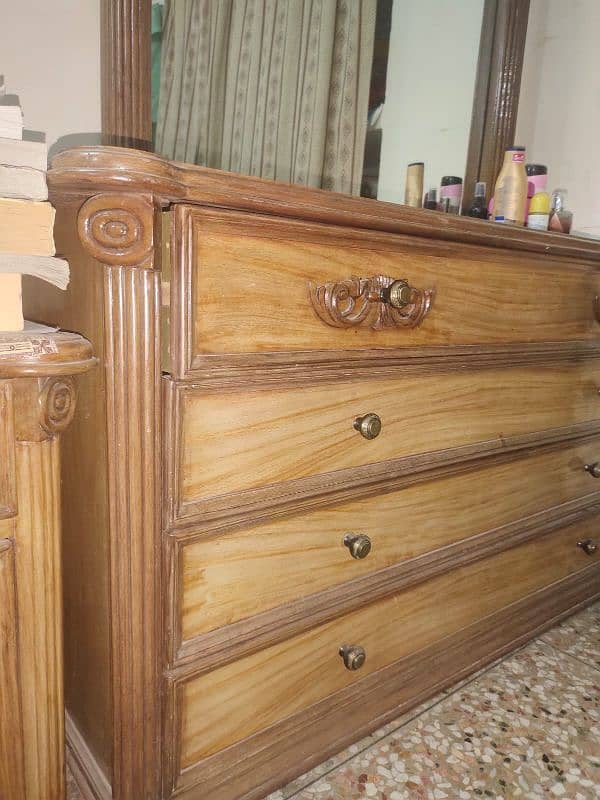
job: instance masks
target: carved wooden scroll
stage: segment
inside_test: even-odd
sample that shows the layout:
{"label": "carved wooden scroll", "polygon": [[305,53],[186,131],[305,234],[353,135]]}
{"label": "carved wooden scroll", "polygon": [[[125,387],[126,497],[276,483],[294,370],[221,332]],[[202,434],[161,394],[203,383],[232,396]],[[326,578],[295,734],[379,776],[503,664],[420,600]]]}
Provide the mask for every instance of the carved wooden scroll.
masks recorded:
{"label": "carved wooden scroll", "polygon": [[309,282],[310,298],[315,312],[324,323],[333,327],[369,327],[374,330],[393,327],[402,327],[413,328],[419,325],[428,313],[435,293],[434,289],[423,290],[412,287],[405,281],[379,275],[369,278],[352,277],[346,280],[318,285]]}

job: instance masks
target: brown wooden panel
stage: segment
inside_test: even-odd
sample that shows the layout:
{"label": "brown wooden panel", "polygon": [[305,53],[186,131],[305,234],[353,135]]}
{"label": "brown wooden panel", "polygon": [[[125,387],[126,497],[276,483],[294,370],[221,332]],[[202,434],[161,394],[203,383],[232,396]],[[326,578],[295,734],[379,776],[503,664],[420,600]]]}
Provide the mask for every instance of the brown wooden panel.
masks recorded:
{"label": "brown wooden panel", "polygon": [[[467,476],[458,475],[409,487],[400,491],[351,502],[217,536],[201,537],[181,547],[179,566],[182,596],[178,622],[184,640],[388,566],[587,494],[597,487],[583,467],[600,456],[600,445],[593,443],[585,444],[481,469]],[[349,532],[369,536],[372,551],[363,559],[352,558],[342,539]]]}
{"label": "brown wooden panel", "polygon": [[[545,586],[589,565],[590,559],[577,545],[577,540],[595,536],[599,519],[592,518],[522,546],[458,569],[298,636],[188,681],[181,686],[180,769],[186,769],[201,759],[305,708],[406,656]],[[338,651],[343,644],[361,645],[366,651],[366,663],[356,672],[346,670]]]}
{"label": "brown wooden panel", "polygon": [[[363,382],[349,382],[308,388],[260,391],[208,393],[191,386],[179,386],[181,409],[169,420],[176,428],[172,436],[179,449],[175,454],[178,485],[167,491],[175,497],[176,508],[208,498],[320,474],[391,460],[414,454],[492,440],[502,443],[505,437],[596,419],[600,416],[600,403],[597,392],[600,370],[597,364],[540,369],[484,370],[475,374],[458,372],[447,374],[442,382],[437,376]],[[352,427],[356,418],[369,412],[376,412],[383,421],[380,436],[368,441]]]}
{"label": "brown wooden panel", "polygon": [[16,512],[16,490],[14,482],[14,448],[13,425],[13,410],[9,383],[0,381],[0,518],[13,516]]}
{"label": "brown wooden panel", "polygon": [[[188,366],[201,366],[203,355],[243,354],[252,363],[251,354],[280,353],[284,351],[336,351],[343,359],[344,351],[385,349],[378,357],[389,356],[392,348],[511,342],[531,342],[590,339],[598,336],[598,324],[593,313],[593,299],[598,281],[591,268],[535,256],[508,257],[494,249],[458,247],[320,225],[311,225],[263,217],[178,206],[174,210],[175,232],[172,309],[174,324],[173,354],[184,350]],[[376,275],[406,280],[415,288],[436,290],[431,310],[416,328],[390,327],[375,331],[367,324],[344,328],[330,326],[318,317],[309,296],[309,283],[317,286],[344,281],[354,276],[366,279]]]}
{"label": "brown wooden panel", "polygon": [[12,528],[12,523],[0,520],[0,797],[9,800],[25,797],[24,779],[23,738],[18,670],[17,620],[16,613],[14,551],[12,541],[1,537],[10,535]]}

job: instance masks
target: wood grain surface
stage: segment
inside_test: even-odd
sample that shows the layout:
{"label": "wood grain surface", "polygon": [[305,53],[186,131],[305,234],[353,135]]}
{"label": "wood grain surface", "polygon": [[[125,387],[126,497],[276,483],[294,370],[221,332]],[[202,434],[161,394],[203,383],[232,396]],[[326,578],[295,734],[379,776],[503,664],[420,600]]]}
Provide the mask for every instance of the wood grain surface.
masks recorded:
{"label": "wood grain surface", "polygon": [[[590,559],[577,546],[578,539],[596,536],[598,518],[593,518],[496,556],[454,571],[297,637],[197,678],[182,687],[182,733],[181,768],[187,768],[202,758],[221,749],[306,707],[405,656],[544,586],[588,565]],[[337,650],[344,644],[356,644],[366,649],[367,657],[364,666],[357,672],[346,671]]]}
{"label": "wood grain surface", "polygon": [[[600,379],[600,367],[591,365],[502,370],[484,370],[477,374],[449,373],[442,382],[436,376],[364,382],[352,382],[302,389],[215,393],[202,392],[191,386],[182,386],[181,419],[168,418],[168,425],[181,426],[175,437],[180,440],[180,503],[190,503],[214,496],[398,458],[414,453],[438,450],[600,418],[600,401],[597,389]],[[380,416],[383,428],[376,439],[366,440],[352,427],[356,418],[372,411]]]}
{"label": "wood grain surface", "polygon": [[20,800],[25,797],[23,738],[18,663],[18,628],[15,586],[14,544],[11,538],[13,522],[6,520],[0,520],[0,712],[0,797],[4,800]]}
{"label": "wood grain surface", "polygon": [[[182,595],[179,613],[183,640],[363,575],[587,494],[597,488],[583,466],[600,458],[600,444],[587,443],[583,445],[481,469],[466,476],[460,475],[409,487],[400,491],[343,504],[220,535],[202,536],[181,548],[179,565]],[[362,561],[352,558],[342,539],[349,532],[366,535],[371,539],[371,552]]]}
{"label": "wood grain surface", "polygon": [[[536,257],[509,258],[495,250],[446,246],[325,226],[310,225],[251,215],[219,212],[178,205],[174,211],[173,271],[176,288],[180,281],[186,288],[173,297],[171,306],[183,300],[191,317],[187,326],[191,364],[198,365],[203,354],[244,354],[288,351],[373,349],[415,346],[510,342],[556,341],[599,337],[600,327],[593,314],[593,298],[600,284],[594,270]],[[436,290],[431,310],[417,328],[333,328],[318,318],[309,296],[309,284],[317,286],[357,277],[366,278],[376,275],[406,280],[415,288]]]}

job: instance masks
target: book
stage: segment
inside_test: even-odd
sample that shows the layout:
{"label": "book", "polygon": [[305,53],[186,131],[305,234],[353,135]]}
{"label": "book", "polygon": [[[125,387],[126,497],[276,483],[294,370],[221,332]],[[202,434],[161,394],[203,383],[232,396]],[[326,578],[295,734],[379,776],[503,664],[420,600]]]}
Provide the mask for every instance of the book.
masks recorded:
{"label": "book", "polygon": [[41,279],[63,290],[67,288],[69,281],[69,266],[66,260],[56,257],[9,253],[0,251],[0,275],[15,273],[30,275]]}
{"label": "book", "polygon": [[46,143],[22,140],[18,140],[0,137],[0,164],[7,166],[31,168],[45,173],[47,168],[48,154],[48,149]]}
{"label": "book", "polygon": [[41,201],[47,200],[48,192],[45,172],[33,168],[12,166],[0,163],[0,197]]}
{"label": "book", "polygon": [[0,331],[19,331],[23,330],[24,322],[22,310],[22,279],[20,274],[0,274]]}
{"label": "book", "polygon": [[42,256],[51,256],[55,254],[53,235],[53,230],[55,211],[49,203],[27,200],[0,198],[0,251],[18,254],[24,254]]}
{"label": "book", "polygon": [[4,105],[0,103],[0,137],[15,139],[19,140],[22,139],[23,129],[23,117],[21,108],[17,105]]}

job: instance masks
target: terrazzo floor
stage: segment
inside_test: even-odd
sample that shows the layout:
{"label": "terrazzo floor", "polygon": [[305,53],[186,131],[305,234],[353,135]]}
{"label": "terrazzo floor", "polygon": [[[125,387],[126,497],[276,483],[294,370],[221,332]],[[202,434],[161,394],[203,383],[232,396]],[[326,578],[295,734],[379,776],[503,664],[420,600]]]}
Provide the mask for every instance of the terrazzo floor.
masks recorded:
{"label": "terrazzo floor", "polygon": [[[508,656],[402,716],[271,795],[265,800],[352,800],[363,798],[378,800],[447,800],[567,798],[577,800],[598,800],[600,796],[600,603],[595,604]],[[68,800],[82,800],[74,784],[70,782]]]}

